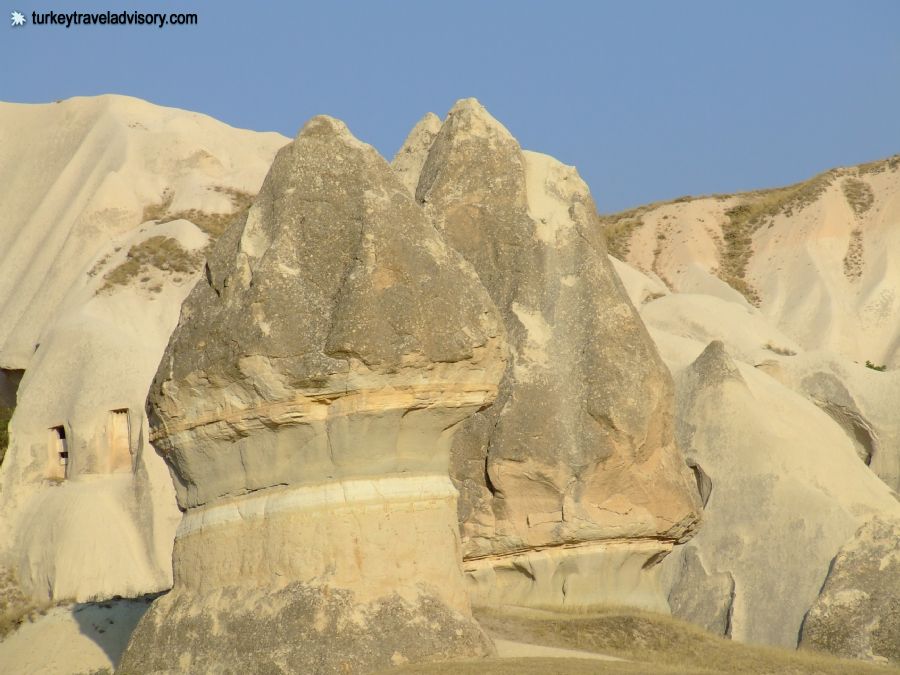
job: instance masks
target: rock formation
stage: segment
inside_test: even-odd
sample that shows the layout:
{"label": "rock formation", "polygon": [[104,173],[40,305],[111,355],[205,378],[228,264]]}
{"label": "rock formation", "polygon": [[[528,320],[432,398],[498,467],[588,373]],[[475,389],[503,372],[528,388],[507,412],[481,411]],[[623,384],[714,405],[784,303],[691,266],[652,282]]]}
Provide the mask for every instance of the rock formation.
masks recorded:
{"label": "rock formation", "polygon": [[233,196],[256,192],[277,150],[289,140],[280,135],[237,129],[198,113],[161,107],[126,96],[77,97],[53,104],[0,104],[0,201],[5,207],[0,233],[0,368],[27,368],[44,329],[51,325],[62,308],[64,299],[111,240],[131,232],[144,222],[181,215],[200,225],[199,217],[226,216],[233,208]]}
{"label": "rock formation", "polygon": [[175,542],[173,591],[157,600],[135,631],[121,667],[124,672],[208,671],[366,672],[406,661],[487,654],[492,648],[472,618],[460,566],[455,490],[447,474],[450,450],[458,424],[493,400],[505,365],[505,337],[496,309],[468,263],[447,247],[398,177],[373,148],[356,140],[339,120],[317,116],[278,155],[248,216],[225,233],[208,259],[206,276],[187,299],[149,395],[153,442],[170,467],[183,517]]}
{"label": "rock formation", "polygon": [[0,368],[0,389],[15,397],[9,448],[0,471],[0,566],[12,571],[25,591],[37,601],[96,600],[161,591],[172,586],[171,550],[179,515],[168,470],[149,444],[144,402],[158,362],[178,318],[181,303],[200,273],[211,222],[228,218],[234,206],[229,195],[257,191],[275,150],[288,139],[235,129],[198,114],[168,109],[125,97],[103,96],[43,105],[0,104],[0,200],[6,209],[0,228]]}
{"label": "rock formation", "polygon": [[[837,549],[869,514],[900,514],[900,505],[885,486],[860,462],[846,434],[814,405],[759,371],[733,361],[722,342],[714,341],[688,367],[677,371],[679,440],[691,461],[699,465],[711,481],[710,497],[704,512],[704,527],[679,555],[699,554],[710,577],[705,577],[688,568],[679,574],[672,590],[674,595],[705,595],[701,604],[673,606],[675,614],[704,625],[721,625],[722,585],[709,586],[712,576],[725,574],[734,580],[728,628],[732,637],[745,641],[794,647],[805,612],[815,599]],[[669,564],[678,564],[678,554]]]}
{"label": "rock formation", "polygon": [[[466,421],[453,442],[451,474],[460,491],[460,517],[466,566],[476,602],[565,606],[611,602],[665,608],[650,567],[678,541],[688,538],[697,521],[697,492],[673,436],[673,393],[670,377],[606,257],[589,191],[574,170],[545,155],[522,151],[515,139],[473,99],[457,102],[428,149],[414,194],[450,245],[472,264],[502,315],[510,341],[511,356],[496,404]],[[433,131],[433,120],[426,118],[415,130],[395,161],[410,174]]]}
{"label": "rock formation", "polygon": [[613,254],[640,270],[657,273],[677,292],[708,294],[697,271],[705,271],[724,279],[758,306],[769,322],[807,350],[824,350],[862,364],[868,361],[900,368],[900,325],[895,319],[900,310],[900,204],[896,197],[900,179],[900,154],[877,162],[833,169],[795,185],[739,194],[689,198],[639,207],[603,218]]}
{"label": "rock formation", "polygon": [[849,658],[863,659],[900,665],[900,520],[890,520],[874,517],[859,529],[851,541],[844,545],[834,560],[821,593],[805,618],[800,645]]}

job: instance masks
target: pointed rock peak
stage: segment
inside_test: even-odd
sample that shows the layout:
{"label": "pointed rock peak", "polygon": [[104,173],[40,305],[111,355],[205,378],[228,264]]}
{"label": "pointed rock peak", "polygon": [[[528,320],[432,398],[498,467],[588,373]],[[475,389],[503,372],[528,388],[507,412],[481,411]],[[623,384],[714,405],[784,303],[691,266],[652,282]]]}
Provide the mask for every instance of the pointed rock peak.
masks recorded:
{"label": "pointed rock peak", "polygon": [[433,112],[428,112],[421,118],[413,128],[408,137],[411,138],[415,136],[428,135],[434,136],[438,133],[442,124],[441,118]]}
{"label": "pointed rock peak", "polygon": [[317,115],[308,120],[303,126],[298,134],[298,137],[332,135],[352,135],[345,123],[339,119],[326,115]]}
{"label": "pointed rock peak", "polygon": [[459,132],[467,132],[472,135],[485,136],[496,134],[513,139],[512,134],[495,118],[487,111],[477,99],[473,98],[459,99],[451,109],[444,125]]}
{"label": "pointed rock peak", "polygon": [[700,385],[707,386],[720,384],[727,380],[734,380],[745,383],[737,366],[728,353],[723,342],[719,340],[714,340],[709,344],[695,361],[691,364],[690,368],[698,378]]}
{"label": "pointed rock peak", "polygon": [[[511,202],[524,206],[525,198],[524,169],[521,149],[517,141],[503,125],[489,114],[475,98],[460,100],[453,106],[431,146],[421,168],[415,195],[417,202],[424,203],[434,197],[430,193],[433,188],[440,192],[442,183],[450,192],[478,194],[495,204]],[[499,195],[505,189],[508,194],[504,197]]]}
{"label": "pointed rock peak", "polygon": [[356,148],[370,150],[377,152],[373,147],[356,138],[342,120],[326,115],[317,115],[306,122],[299,132],[295,140],[300,141],[313,139],[324,140],[335,140]]}
{"label": "pointed rock peak", "polygon": [[441,129],[442,123],[441,119],[433,113],[429,112],[415,125],[408,135],[403,145],[396,154],[392,162],[392,167],[409,191],[414,195],[422,168],[428,156],[428,152]]}

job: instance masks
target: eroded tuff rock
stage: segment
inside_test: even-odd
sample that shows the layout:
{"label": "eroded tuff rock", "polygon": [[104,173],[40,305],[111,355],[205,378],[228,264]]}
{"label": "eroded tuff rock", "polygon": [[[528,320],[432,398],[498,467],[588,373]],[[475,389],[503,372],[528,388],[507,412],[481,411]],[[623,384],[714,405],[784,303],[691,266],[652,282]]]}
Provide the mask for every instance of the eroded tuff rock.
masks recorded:
{"label": "eroded tuff rock", "polygon": [[835,558],[821,593],[805,618],[800,645],[845,657],[900,664],[900,520],[892,520],[875,517],[862,526],[853,538],[843,547]]}
{"label": "eroded tuff rock", "polygon": [[[735,362],[722,341],[713,341],[690,362],[696,343],[654,332],[664,353],[675,367],[678,401],[678,438],[690,461],[701,465],[711,485],[702,528],[687,547],[680,547],[662,566],[674,572],[673,597],[672,610],[675,615],[730,634],[740,640],[795,648],[804,615],[819,594],[831,561],[840,546],[873,514],[899,514],[900,506],[888,488],[860,462],[846,433],[813,403],[753,367]],[[723,575],[734,581],[729,623],[722,622],[722,584],[710,584],[710,577],[721,579]],[[703,572],[688,558],[698,552],[703,562]]]}
{"label": "eroded tuff rock", "polygon": [[672,586],[668,598],[672,614],[701,626],[711,632],[721,635],[730,635],[731,612],[733,607],[735,583],[729,572],[710,574],[703,564],[697,547],[689,543],[679,553],[675,581]]}
{"label": "eroded tuff rock", "polygon": [[186,301],[149,396],[153,443],[169,464],[184,515],[175,543],[173,591],[156,601],[135,632],[121,667],[123,672],[194,671],[365,672],[399,662],[486,654],[492,646],[472,619],[460,569],[455,490],[447,474],[450,448],[458,423],[493,400],[505,363],[505,341],[498,313],[470,266],[444,243],[388,164],[369,146],[357,141],[340,121],[317,116],[278,155],[248,216],[223,234],[209,260],[207,274]]}
{"label": "eroded tuff rock", "polygon": [[[647,569],[677,542],[689,536],[697,520],[699,507],[696,489],[673,437],[673,389],[670,377],[607,258],[589,191],[574,170],[545,155],[522,151],[514,137],[471,98],[456,104],[429,148],[416,188],[416,197],[451,246],[472,264],[502,315],[510,341],[511,356],[496,404],[467,420],[453,442],[451,474],[461,493],[459,507],[466,565],[477,602],[565,605],[618,602],[663,608],[666,604]],[[413,131],[416,148],[428,130]]]}
{"label": "eroded tuff rock", "polygon": [[416,191],[418,180],[422,167],[427,159],[428,152],[442,125],[440,118],[433,113],[429,112],[417,123],[407,137],[403,145],[394,158],[391,165],[403,184],[407,187],[413,195]]}

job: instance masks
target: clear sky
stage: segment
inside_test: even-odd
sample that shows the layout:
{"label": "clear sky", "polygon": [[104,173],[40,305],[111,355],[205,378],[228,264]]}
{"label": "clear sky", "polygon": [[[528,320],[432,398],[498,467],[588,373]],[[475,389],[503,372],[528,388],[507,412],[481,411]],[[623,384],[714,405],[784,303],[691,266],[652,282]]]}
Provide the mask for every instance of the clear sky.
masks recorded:
{"label": "clear sky", "polygon": [[[417,119],[429,109],[443,116],[457,98],[475,96],[526,146],[578,166],[603,212],[687,194],[735,191],[795,182],[831,167],[876,159],[900,152],[900,0],[605,1],[391,0],[294,2],[211,0],[5,0],[0,35],[0,101],[43,102],[78,95],[120,93],[209,114],[233,125],[294,135],[308,117],[323,112],[342,118],[356,135],[391,157]],[[179,27],[31,26],[31,12],[58,11],[137,10],[153,12],[197,12],[199,25]],[[28,26],[11,28],[8,13],[15,9],[27,17]]]}

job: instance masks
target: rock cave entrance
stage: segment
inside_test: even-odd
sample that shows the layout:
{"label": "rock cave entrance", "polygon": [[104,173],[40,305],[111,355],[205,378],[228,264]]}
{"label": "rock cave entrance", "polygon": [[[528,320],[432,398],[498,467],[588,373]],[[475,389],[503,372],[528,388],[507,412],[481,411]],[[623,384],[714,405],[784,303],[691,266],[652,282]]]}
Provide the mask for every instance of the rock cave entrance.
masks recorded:
{"label": "rock cave entrance", "polygon": [[0,408],[15,408],[17,392],[20,383],[26,371],[19,369],[0,368]]}

